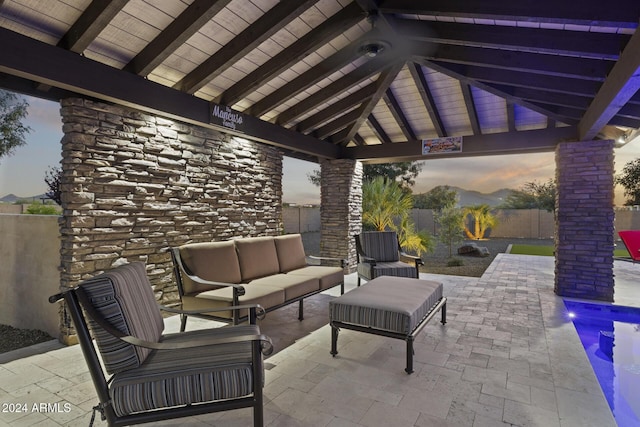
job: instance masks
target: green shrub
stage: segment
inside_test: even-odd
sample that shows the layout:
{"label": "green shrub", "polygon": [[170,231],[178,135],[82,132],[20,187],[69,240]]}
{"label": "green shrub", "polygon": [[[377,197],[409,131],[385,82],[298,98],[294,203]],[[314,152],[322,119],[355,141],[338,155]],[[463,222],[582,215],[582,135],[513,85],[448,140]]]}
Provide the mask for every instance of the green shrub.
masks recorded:
{"label": "green shrub", "polygon": [[447,267],[452,267],[463,266],[464,264],[463,260],[459,258],[451,258],[447,263]]}
{"label": "green shrub", "polygon": [[33,203],[28,206],[25,213],[27,214],[42,215],[59,215],[58,210],[55,205],[47,205],[39,203]]}

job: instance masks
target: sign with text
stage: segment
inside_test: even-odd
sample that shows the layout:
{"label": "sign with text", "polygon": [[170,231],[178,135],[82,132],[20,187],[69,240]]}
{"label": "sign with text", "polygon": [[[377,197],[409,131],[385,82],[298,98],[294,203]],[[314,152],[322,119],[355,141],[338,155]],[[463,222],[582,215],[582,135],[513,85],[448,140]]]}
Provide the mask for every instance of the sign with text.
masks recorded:
{"label": "sign with text", "polygon": [[243,114],[231,109],[230,107],[217,105],[212,103],[211,106],[210,123],[218,125],[236,131],[242,131],[243,118]]}
{"label": "sign with text", "polygon": [[458,153],[462,152],[462,137],[460,136],[458,137],[448,137],[432,139],[426,139],[422,140],[422,155],[440,154],[447,153]]}

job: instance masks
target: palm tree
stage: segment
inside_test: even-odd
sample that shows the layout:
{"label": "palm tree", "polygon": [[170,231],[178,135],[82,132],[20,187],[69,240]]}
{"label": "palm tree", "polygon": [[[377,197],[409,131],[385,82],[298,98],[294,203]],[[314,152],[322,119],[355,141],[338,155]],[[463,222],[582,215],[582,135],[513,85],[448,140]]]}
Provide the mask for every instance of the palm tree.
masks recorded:
{"label": "palm tree", "polygon": [[372,180],[364,183],[363,188],[363,223],[372,227],[379,232],[388,229],[396,230],[394,220],[408,215],[413,206],[412,198],[410,194],[403,191],[395,181],[388,181],[381,177],[377,177]]}
{"label": "palm tree", "polygon": [[487,229],[495,226],[498,222],[496,217],[490,212],[490,205],[484,204],[465,207],[464,210],[465,215],[471,215],[473,219],[474,227],[473,234],[466,225],[465,228],[465,234],[471,239],[478,240],[484,238],[484,235]]}
{"label": "palm tree", "polygon": [[413,206],[413,199],[411,194],[403,190],[397,182],[379,176],[364,183],[363,188],[363,223],[377,231],[393,230],[397,232],[400,244],[404,250],[416,253],[420,255],[424,252],[432,251],[434,246],[433,240],[426,232],[417,232],[414,224],[410,217],[410,212]]}

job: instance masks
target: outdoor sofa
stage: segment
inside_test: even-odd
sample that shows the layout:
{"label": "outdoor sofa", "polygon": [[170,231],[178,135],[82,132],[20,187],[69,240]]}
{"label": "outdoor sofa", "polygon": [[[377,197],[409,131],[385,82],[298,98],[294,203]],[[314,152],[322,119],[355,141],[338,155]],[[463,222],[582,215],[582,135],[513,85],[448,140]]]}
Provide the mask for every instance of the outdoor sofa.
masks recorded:
{"label": "outdoor sofa", "polygon": [[[217,310],[221,308],[240,305],[258,304],[268,312],[295,302],[299,302],[299,320],[303,320],[303,299],[338,285],[344,294],[344,273],[346,259],[306,256],[300,234],[289,234],[272,237],[254,237],[223,241],[185,244],[171,249],[175,276],[183,310],[204,312],[208,309]],[[219,311],[197,315],[238,324],[244,317],[236,311]],[[188,314],[182,314],[181,331],[185,328]],[[317,265],[331,261],[337,266]]]}

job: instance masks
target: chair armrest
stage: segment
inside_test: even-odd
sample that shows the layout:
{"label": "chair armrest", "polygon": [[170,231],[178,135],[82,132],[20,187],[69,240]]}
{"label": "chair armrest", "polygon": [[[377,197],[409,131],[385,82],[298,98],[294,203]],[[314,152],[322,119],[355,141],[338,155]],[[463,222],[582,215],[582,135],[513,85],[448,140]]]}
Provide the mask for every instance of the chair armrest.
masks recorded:
{"label": "chair armrest", "polygon": [[366,264],[376,265],[377,262],[376,261],[374,258],[365,256],[364,255],[360,255],[359,259],[361,263],[368,263]]}
{"label": "chair armrest", "polygon": [[[343,268],[347,266],[348,264],[348,260],[343,258],[331,257],[322,257],[310,255],[307,255],[306,258],[309,264],[314,265],[321,265],[322,261],[330,261],[339,262],[341,267]],[[317,264],[313,264],[316,263],[317,261]]]}
{"label": "chair armrest", "polygon": [[211,281],[203,279],[198,276],[189,274],[183,271],[183,272],[188,278],[194,282],[202,285],[206,285],[214,287],[233,287],[238,296],[242,296],[246,294],[243,285],[223,282]]}
{"label": "chair armrest", "polygon": [[420,257],[408,254],[404,252],[400,252],[400,256],[407,258],[415,262],[416,267],[417,269],[418,265],[422,265],[423,267],[424,263],[421,257]]}
{"label": "chair armrest", "polygon": [[256,313],[256,318],[261,320],[265,317],[266,311],[261,305],[257,304],[251,304],[234,306],[213,308],[209,308],[198,310],[184,310],[160,304],[158,304],[159,308],[164,311],[172,313],[180,314],[195,315],[204,313],[217,312],[239,310],[251,309],[255,309]]}
{"label": "chair armrest", "polygon": [[[260,341],[261,352],[266,355],[272,354],[273,346],[271,339],[267,335],[249,334],[234,337],[218,338],[214,337],[189,341],[171,343],[161,342],[149,342],[130,335],[125,334],[115,327],[98,312],[82,289],[78,288],[76,292],[87,315],[108,333],[126,343],[136,346],[157,350],[171,350],[201,347],[211,345],[252,341]],[[248,306],[252,310],[256,310],[256,306]]]}

